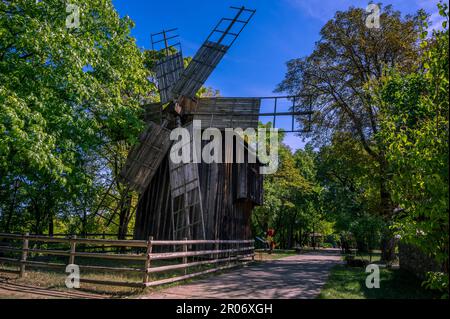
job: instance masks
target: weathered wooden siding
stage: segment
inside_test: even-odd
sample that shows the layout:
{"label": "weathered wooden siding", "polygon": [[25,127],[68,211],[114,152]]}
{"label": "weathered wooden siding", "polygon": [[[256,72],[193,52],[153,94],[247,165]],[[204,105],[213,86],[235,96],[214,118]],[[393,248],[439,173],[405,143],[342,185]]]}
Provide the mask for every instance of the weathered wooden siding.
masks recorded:
{"label": "weathered wooden siding", "polygon": [[142,193],[138,204],[135,223],[134,236],[135,238],[146,239],[151,235],[156,239],[172,239],[171,214],[170,215],[171,203],[170,190],[169,167],[169,162],[168,155],[166,155],[156,172],[151,182],[146,191]]}
{"label": "weathered wooden siding", "polygon": [[211,127],[220,129],[231,128],[240,128],[244,129],[251,128],[257,129],[258,125],[258,116],[260,109],[261,100],[256,98],[220,98],[202,98],[198,100],[198,104],[196,110],[191,113],[194,115],[194,120],[201,120],[203,129]]}
{"label": "weathered wooden siding", "polygon": [[[206,239],[246,239],[251,238],[250,219],[253,208],[257,205],[262,204],[263,178],[259,173],[259,164],[244,163],[240,164],[227,163],[211,164],[199,163],[198,170],[203,207]],[[169,159],[166,157],[155,175],[148,188],[143,194],[138,206],[136,219],[135,234],[135,239],[144,239],[151,235],[158,239],[172,239],[172,229],[170,224],[171,212],[170,208],[167,204],[171,200],[170,196]],[[204,145],[208,142],[203,141]]]}
{"label": "weathered wooden siding", "polygon": [[251,212],[257,204],[248,199],[237,199],[236,192],[237,190],[236,179],[238,164],[219,164],[213,163],[211,164],[201,164],[200,175],[202,189],[204,189],[203,196],[203,205],[205,212],[206,237],[209,239],[246,239],[251,238],[250,221]]}

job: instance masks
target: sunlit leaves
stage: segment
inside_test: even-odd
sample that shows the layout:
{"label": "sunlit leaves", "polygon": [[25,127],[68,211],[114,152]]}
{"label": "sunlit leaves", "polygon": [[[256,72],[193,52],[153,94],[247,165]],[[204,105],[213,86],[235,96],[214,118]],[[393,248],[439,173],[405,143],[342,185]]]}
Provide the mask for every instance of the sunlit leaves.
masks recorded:
{"label": "sunlit leaves", "polygon": [[[442,30],[434,31],[430,39],[424,40],[421,46],[424,50],[422,59],[423,69],[405,76],[393,71],[384,78],[378,91],[378,100],[381,106],[381,130],[378,136],[387,147],[387,157],[391,165],[392,173],[390,185],[394,201],[405,211],[396,220],[395,228],[404,241],[415,244],[440,263],[448,263],[449,199],[448,195],[449,175],[448,169],[449,149],[449,102],[448,98],[449,90],[448,48],[449,40],[448,29],[445,24]],[[448,289],[448,274],[443,282],[442,276],[430,274],[428,283],[429,287],[436,287],[445,281]],[[448,19],[448,7],[444,4],[439,4],[441,14]]]}
{"label": "sunlit leaves", "polygon": [[[66,2],[57,0],[40,1],[17,0],[0,2],[0,166],[1,200],[6,206],[0,208],[3,216],[5,207],[28,209],[39,216],[39,210],[45,209],[44,216],[39,217],[45,223],[45,214],[53,214],[65,207],[64,203],[80,196],[95,195],[92,188],[96,174],[95,170],[102,169],[101,160],[105,145],[122,141],[133,143],[144,125],[140,119],[140,104],[152,92],[147,79],[148,72],[143,65],[144,57],[129,34],[133,24],[129,18],[120,18],[110,1],[90,0],[78,3],[81,15],[79,28],[66,28]],[[12,185],[22,180],[19,197],[14,195]]]}

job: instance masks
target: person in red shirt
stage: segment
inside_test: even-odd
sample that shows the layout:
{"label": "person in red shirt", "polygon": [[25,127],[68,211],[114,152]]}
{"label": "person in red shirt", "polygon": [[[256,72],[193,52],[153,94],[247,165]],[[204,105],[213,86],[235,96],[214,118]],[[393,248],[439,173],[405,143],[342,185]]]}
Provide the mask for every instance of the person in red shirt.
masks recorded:
{"label": "person in red shirt", "polygon": [[270,255],[275,247],[275,243],[274,240],[275,230],[273,229],[268,229],[266,233],[266,240],[269,247],[269,253]]}

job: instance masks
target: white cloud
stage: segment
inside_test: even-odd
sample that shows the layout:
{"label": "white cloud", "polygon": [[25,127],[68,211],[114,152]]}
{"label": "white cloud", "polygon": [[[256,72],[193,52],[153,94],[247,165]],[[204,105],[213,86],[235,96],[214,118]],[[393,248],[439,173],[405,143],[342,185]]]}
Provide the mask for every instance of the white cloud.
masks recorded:
{"label": "white cloud", "polygon": [[[347,10],[350,6],[366,8],[370,1],[368,0],[282,0],[288,5],[300,11],[304,14],[316,19],[323,21],[327,21],[334,16],[335,12],[339,10]],[[438,0],[417,0],[413,1],[409,0],[384,0],[374,0],[373,3],[382,3],[384,6],[392,4],[394,8],[404,13],[411,13],[415,12],[419,9],[424,9],[435,17],[438,17],[437,6]],[[444,1],[447,3],[450,1],[446,0]]]}
{"label": "white cloud", "polygon": [[332,18],[337,10],[345,10],[352,6],[366,6],[368,1],[360,0],[339,0],[341,1],[333,0],[322,0],[318,1],[304,0],[283,0],[289,5],[301,11],[302,13],[319,20],[325,22]]}
{"label": "white cloud", "polygon": [[[325,23],[334,16],[335,12],[338,11],[347,10],[350,6],[365,8],[370,1],[368,0],[283,0],[286,4],[299,11],[303,14]],[[441,28],[443,19],[439,14],[437,7],[438,0],[394,0],[388,1],[378,0],[374,0],[373,3],[381,3],[385,6],[391,4],[395,10],[398,10],[404,14],[409,14],[416,13],[419,9],[423,9],[430,14],[430,20],[431,24],[430,29],[437,29]],[[448,4],[450,0],[444,0]]]}

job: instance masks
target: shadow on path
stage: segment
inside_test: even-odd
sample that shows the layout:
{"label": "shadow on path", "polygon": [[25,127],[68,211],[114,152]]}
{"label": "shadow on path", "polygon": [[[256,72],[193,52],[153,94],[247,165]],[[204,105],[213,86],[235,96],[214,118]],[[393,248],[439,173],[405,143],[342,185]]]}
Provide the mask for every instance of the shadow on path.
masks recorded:
{"label": "shadow on path", "polygon": [[331,268],[341,262],[339,250],[322,250],[314,252],[288,257],[282,259],[258,263],[216,276],[199,280],[194,283],[168,288],[158,292],[150,293],[142,298],[154,299],[169,298],[180,298],[193,299],[197,298],[250,299],[262,298],[273,299],[306,299],[315,298],[320,292],[328,277]]}

